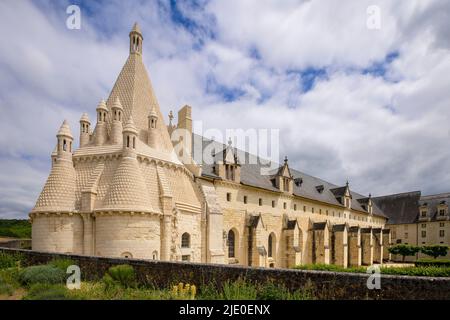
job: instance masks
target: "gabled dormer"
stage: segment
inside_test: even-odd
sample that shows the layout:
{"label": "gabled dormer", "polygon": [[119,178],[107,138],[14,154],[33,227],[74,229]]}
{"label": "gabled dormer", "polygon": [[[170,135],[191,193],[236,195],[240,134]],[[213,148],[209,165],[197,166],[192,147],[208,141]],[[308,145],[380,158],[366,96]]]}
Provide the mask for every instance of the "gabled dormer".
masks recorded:
{"label": "gabled dormer", "polygon": [[287,155],[284,161],[284,165],[280,166],[276,174],[273,179],[275,187],[279,189],[280,191],[288,193],[293,193],[293,186],[294,180],[289,168]]}
{"label": "gabled dormer", "polygon": [[330,190],[334,195],[339,203],[346,207],[346,208],[351,209],[351,204],[352,196],[349,188],[349,184],[348,181],[347,181],[345,186],[340,187],[336,188]]}
{"label": "gabled dormer", "polygon": [[446,201],[445,200],[441,200],[437,206],[437,216],[436,216],[438,220],[447,220],[449,216],[448,209],[448,205]]}
{"label": "gabled dormer", "polygon": [[373,213],[373,202],[371,196],[371,194],[368,195],[370,196],[366,198],[361,198],[356,200],[360,203],[360,204],[362,208],[370,214],[372,215]]}
{"label": "gabled dormer", "polygon": [[214,172],[220,177],[225,180],[236,182],[236,183],[240,183],[240,165],[239,160],[237,156],[236,150],[232,146],[232,142],[229,138],[228,145],[225,149],[218,153],[214,157]]}
{"label": "gabled dormer", "polygon": [[427,202],[422,202],[419,207],[419,221],[428,221],[430,217],[429,213],[430,211]]}

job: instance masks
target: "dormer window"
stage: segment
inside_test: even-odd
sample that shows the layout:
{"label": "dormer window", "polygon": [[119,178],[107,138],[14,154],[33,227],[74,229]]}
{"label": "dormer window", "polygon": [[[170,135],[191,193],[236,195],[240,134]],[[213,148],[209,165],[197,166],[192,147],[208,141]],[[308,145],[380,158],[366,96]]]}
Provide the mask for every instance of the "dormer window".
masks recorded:
{"label": "dormer window", "polygon": [[296,178],[295,177],[294,182],[297,187],[300,187],[302,185],[303,181],[303,179],[301,178]]}
{"label": "dormer window", "polygon": [[316,190],[320,193],[322,193],[324,190],[324,186],[322,185],[318,185],[320,186],[316,186]]}
{"label": "dormer window", "polygon": [[440,209],[439,212],[439,216],[445,216],[446,214],[446,210],[444,209]]}
{"label": "dormer window", "polygon": [[234,165],[228,164],[226,164],[225,167],[226,179],[234,181],[235,179],[235,169]]}
{"label": "dormer window", "polygon": [[422,210],[421,213],[421,217],[426,217],[427,215],[427,211],[426,210]]}
{"label": "dormer window", "polygon": [[350,198],[347,198],[346,196],[345,201],[345,206],[348,208],[350,208]]}

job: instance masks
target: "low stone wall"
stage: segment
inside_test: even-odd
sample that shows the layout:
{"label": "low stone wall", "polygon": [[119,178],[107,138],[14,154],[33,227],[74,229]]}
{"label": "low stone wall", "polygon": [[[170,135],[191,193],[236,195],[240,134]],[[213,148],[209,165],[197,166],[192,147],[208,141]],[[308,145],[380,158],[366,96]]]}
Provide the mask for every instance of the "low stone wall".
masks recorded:
{"label": "low stone wall", "polygon": [[31,248],[31,239],[0,239],[0,247],[12,248],[21,249],[26,249]]}
{"label": "low stone wall", "polygon": [[364,274],[301,270],[259,268],[225,265],[144,260],[100,257],[50,253],[16,249],[0,248],[0,252],[11,253],[22,253],[26,258],[26,264],[30,265],[46,263],[56,258],[67,258],[75,261],[80,266],[83,279],[92,280],[101,278],[109,267],[125,263],[133,266],[136,271],[140,284],[153,284],[157,286],[166,288],[175,283],[182,282],[200,285],[206,283],[212,283],[220,287],[227,280],[236,280],[243,277],[246,281],[257,283],[264,283],[270,281],[283,284],[288,288],[292,290],[300,289],[312,284],[312,288],[320,299],[450,299],[450,278],[441,278],[383,275],[381,279],[381,289],[368,290],[367,285],[368,275]]}

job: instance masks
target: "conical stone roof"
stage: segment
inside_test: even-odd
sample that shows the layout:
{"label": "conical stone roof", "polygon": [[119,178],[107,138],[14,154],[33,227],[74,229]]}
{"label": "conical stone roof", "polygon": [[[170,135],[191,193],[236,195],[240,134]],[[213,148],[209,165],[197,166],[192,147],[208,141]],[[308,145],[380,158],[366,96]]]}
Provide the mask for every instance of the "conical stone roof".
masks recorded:
{"label": "conical stone roof", "polygon": [[[147,72],[142,60],[142,55],[130,54],[115,83],[107,102],[108,108],[111,108],[115,100],[119,98],[123,106],[124,119],[128,119],[131,115],[134,120],[136,128],[138,132],[138,136],[141,141],[147,141],[148,121],[148,115],[153,111],[160,120],[157,123],[157,127],[153,134],[156,134],[157,149],[166,153],[172,153],[173,149],[172,143],[161,113],[160,108]],[[111,116],[111,111],[108,116]]]}
{"label": "conical stone roof", "polygon": [[57,134],[57,136],[65,136],[73,138],[70,128],[70,127],[67,120],[64,120],[64,121],[59,130]]}
{"label": "conical stone roof", "polygon": [[112,182],[104,199],[103,204],[97,211],[124,211],[147,212],[154,212],[149,198],[149,194],[143,176],[136,159],[131,157],[123,157],[114,175]]}
{"label": "conical stone roof", "polygon": [[53,165],[49,176],[32,212],[69,212],[74,210],[75,206],[76,174],[73,165],[71,161],[63,160],[58,159]]}

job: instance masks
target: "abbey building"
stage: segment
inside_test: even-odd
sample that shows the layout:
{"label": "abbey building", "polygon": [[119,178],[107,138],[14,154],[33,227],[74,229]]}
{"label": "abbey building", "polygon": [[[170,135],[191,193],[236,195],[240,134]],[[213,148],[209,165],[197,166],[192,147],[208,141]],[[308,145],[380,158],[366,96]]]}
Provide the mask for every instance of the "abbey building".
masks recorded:
{"label": "abbey building", "polygon": [[[335,185],[291,168],[287,159],[269,174],[262,174],[260,164],[249,164],[247,159],[252,156],[231,146],[213,142],[192,133],[191,107],[185,106],[178,113],[178,123],[166,125],[142,59],[143,35],[136,24],[130,33],[129,56],[118,77],[107,100],[97,104],[95,121],[91,121],[86,114],[82,114],[79,125],[79,148],[75,148],[74,135],[65,120],[57,134],[57,145],[51,156],[52,162],[51,172],[31,213],[33,250],[90,255],[162,260],[236,264],[267,267],[289,267],[304,263],[331,263],[343,266],[381,263],[389,258],[387,248],[391,242],[391,231],[386,227],[387,217],[370,195],[366,196],[353,191],[348,183]],[[182,129],[203,145],[213,144],[213,163],[185,163],[174,149],[174,143],[170,133],[177,129]],[[195,151],[188,147],[185,156],[194,157]]]}

